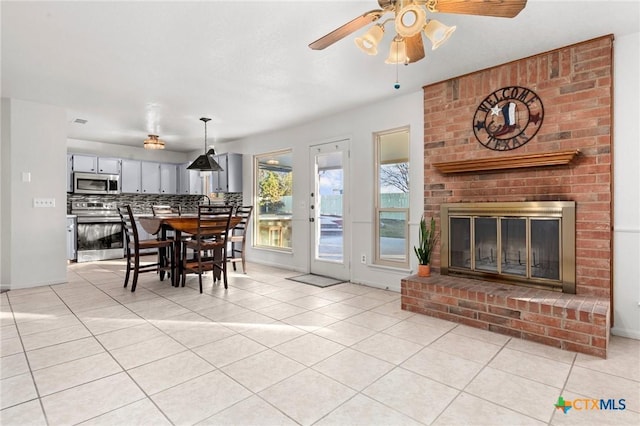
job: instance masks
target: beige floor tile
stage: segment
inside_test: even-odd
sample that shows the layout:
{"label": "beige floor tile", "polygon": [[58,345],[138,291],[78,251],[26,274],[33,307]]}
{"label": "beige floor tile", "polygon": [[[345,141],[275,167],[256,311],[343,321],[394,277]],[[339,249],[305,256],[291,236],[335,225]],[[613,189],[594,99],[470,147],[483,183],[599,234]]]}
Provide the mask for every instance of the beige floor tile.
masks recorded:
{"label": "beige floor tile", "polygon": [[375,334],[375,331],[358,325],[349,323],[345,321],[341,321],[315,331],[313,332],[320,336],[331,340],[346,346],[349,346],[357,343]]}
{"label": "beige floor tile", "polygon": [[365,295],[360,296],[356,296],[356,297],[344,300],[342,303],[359,308],[365,310],[373,309],[382,305],[386,303],[385,301],[375,298],[369,297]]}
{"label": "beige floor tile", "polygon": [[220,340],[204,345],[193,348],[194,352],[215,366],[220,368],[268,349],[268,348],[240,334],[236,334]]}
{"label": "beige floor tile", "polygon": [[407,318],[408,323],[409,322],[415,323],[428,326],[433,328],[437,328],[447,330],[451,330],[455,329],[458,325],[457,323],[433,317],[426,315],[416,314]]}
{"label": "beige floor tile", "polygon": [[25,350],[28,351],[58,344],[91,336],[90,333],[83,325],[73,325],[75,326],[66,327],[32,334],[22,337],[22,341],[24,345]]}
{"label": "beige floor tile", "polygon": [[222,368],[222,371],[247,388],[254,392],[258,392],[274,384],[283,380],[304,369],[304,365],[290,359],[272,350],[267,350],[245,358]]}
{"label": "beige floor tile", "polygon": [[230,426],[245,425],[263,425],[282,426],[297,425],[297,423],[259,397],[254,395],[246,399],[199,423],[198,426],[215,425],[226,425]]}
{"label": "beige floor tile", "polygon": [[288,303],[307,309],[317,309],[329,305],[333,303],[332,301],[315,296],[311,295],[307,295],[307,296],[292,300],[288,301]]}
{"label": "beige floor tile", "polygon": [[303,308],[287,303],[282,302],[277,304],[262,308],[255,309],[257,310],[255,311],[270,317],[276,320],[282,320],[286,318],[294,316],[308,311]]}
{"label": "beige floor tile", "polygon": [[329,300],[333,302],[338,302],[355,297],[355,295],[351,293],[339,291],[334,289],[334,287],[328,287],[330,288],[321,289],[321,291],[317,293],[316,292],[316,296]]}
{"label": "beige floor tile", "polygon": [[310,333],[299,337],[274,347],[273,349],[290,358],[307,366],[311,366],[331,356],[345,348],[343,345]]}
{"label": "beige floor tile", "polygon": [[96,337],[107,350],[111,350],[148,340],[164,335],[162,331],[150,324],[146,323],[145,324],[118,330],[106,333],[96,336]]}
{"label": "beige floor tile", "polygon": [[4,409],[28,401],[37,397],[36,389],[31,375],[29,372],[0,380],[0,409]]}
{"label": "beige floor tile", "polygon": [[464,325],[463,324],[459,324],[451,331],[453,334],[457,334],[497,345],[502,346],[508,342],[511,338],[511,337],[481,329]]}
{"label": "beige floor tile", "polygon": [[360,308],[353,306],[347,305],[341,302],[337,302],[314,310],[317,312],[327,315],[331,316],[340,320],[343,320],[356,315],[363,312],[364,310]]}
{"label": "beige floor tile", "polygon": [[273,318],[254,311],[248,311],[243,313],[225,318],[218,323],[236,332],[246,332],[255,329],[261,329],[266,325],[276,322]]}
{"label": "beige floor tile", "polygon": [[54,317],[68,315],[73,312],[64,304],[59,305],[34,310],[26,309],[22,309],[18,307],[12,307],[15,321],[18,324],[44,319],[48,319]]}
{"label": "beige floor tile", "polygon": [[69,327],[81,324],[77,317],[70,313],[66,315],[47,317],[37,320],[20,323],[18,324],[18,328],[22,336],[26,336],[31,334],[53,330],[61,328]]}
{"label": "beige floor tile", "polygon": [[560,389],[488,367],[486,367],[467,387],[465,391],[476,396],[511,409],[544,422],[549,422],[553,411],[553,406],[549,406],[549,401],[556,402],[560,393]]}
{"label": "beige floor tile", "polygon": [[[487,401],[466,393],[461,393],[451,404],[438,418],[432,425],[437,426],[464,425],[491,426],[507,426],[522,425],[541,426],[547,424],[540,421],[504,407]],[[506,405],[509,405],[508,400]]]}
{"label": "beige floor tile", "polygon": [[303,313],[287,318],[282,321],[300,328],[306,331],[313,331],[339,321],[338,319],[315,311],[308,311]]}
{"label": "beige floor tile", "polygon": [[444,352],[427,347],[422,350],[401,364],[402,367],[416,373],[458,389],[462,390],[478,373],[484,366],[484,364],[472,361]]}
{"label": "beige floor tile", "polygon": [[42,398],[42,402],[50,425],[60,425],[75,424],[98,416],[129,404],[135,401],[143,399],[145,396],[130,378],[124,372],[62,391]]}
{"label": "beige floor tile", "polygon": [[130,375],[149,396],[159,392],[209,372],[216,368],[211,365],[190,351],[188,351],[155,361],[135,368],[128,371]]}
{"label": "beige floor tile", "polygon": [[4,327],[10,325],[15,325],[16,323],[14,319],[13,314],[11,311],[9,306],[7,305],[7,306],[2,308],[2,310],[0,310],[0,327]]}
{"label": "beige floor tile", "polygon": [[501,348],[501,346],[496,345],[482,341],[451,333],[448,333],[430,345],[430,348],[445,352],[473,361],[481,363],[485,363],[492,359]]}
{"label": "beige floor tile", "polygon": [[110,353],[123,368],[127,370],[173,355],[186,351],[186,347],[168,336],[159,336],[159,337],[148,340],[116,349],[112,350]]}
{"label": "beige floor tile", "polygon": [[352,348],[394,364],[399,364],[407,359],[423,348],[422,345],[403,339],[382,333],[378,333],[352,346]]}
{"label": "beige floor tile", "polygon": [[41,396],[45,396],[66,389],[98,379],[118,373],[123,370],[108,353],[102,353],[38,370],[33,372],[33,376],[39,392]]}
{"label": "beige floor tile", "polygon": [[146,321],[122,305],[116,305],[97,309],[84,311],[78,314],[78,316],[88,329],[95,335],[143,324]]}
{"label": "beige floor tile", "polygon": [[0,342],[0,357],[3,357],[23,352],[23,346],[21,340],[17,336],[13,338],[1,339]]}
{"label": "beige floor tile", "polygon": [[576,360],[575,364],[582,367],[626,378],[640,382],[640,340],[636,340],[615,336],[611,336],[606,359],[599,358],[583,354],[577,354]]}
{"label": "beige floor tile", "polygon": [[27,425],[32,426],[46,426],[47,424],[42,408],[38,400],[32,400],[0,411],[0,424],[7,426],[23,426]]}
{"label": "beige floor tile", "polygon": [[372,288],[364,285],[351,283],[344,283],[331,287],[334,289],[354,294],[355,295],[362,295],[372,291]]}
{"label": "beige floor tile", "polygon": [[147,398],[146,398],[109,412],[81,423],[82,426],[99,426],[130,425],[143,425],[154,426],[171,425],[171,423],[153,403]]}
{"label": "beige floor tile", "polygon": [[16,325],[14,324],[10,324],[8,325],[2,326],[0,329],[0,340],[16,338],[18,337],[18,330]]}
{"label": "beige floor tile", "polygon": [[227,318],[245,313],[250,312],[250,310],[235,304],[226,302],[225,304],[211,307],[211,308],[199,310],[198,313],[203,316],[217,322],[222,321]]}
{"label": "beige floor tile", "polygon": [[3,379],[22,374],[29,372],[29,368],[24,352],[20,352],[15,354],[0,358],[0,379]]}
{"label": "beige floor tile", "polygon": [[199,346],[225,338],[235,334],[236,332],[227,327],[214,322],[207,318],[193,312],[189,312],[185,314],[171,317],[160,320],[153,320],[151,323],[167,334],[187,347],[192,347]]}
{"label": "beige floor tile", "polygon": [[[305,297],[305,293],[298,291],[290,289],[282,289],[282,290],[270,293],[267,295],[271,298],[278,300],[282,302],[289,302],[293,300]],[[296,285],[292,284],[292,286],[299,287]]]}
{"label": "beige floor tile", "polygon": [[243,332],[244,335],[268,347],[272,347],[283,343],[305,334],[307,333],[299,328],[283,322],[272,322],[274,323],[267,324],[262,327],[253,329]]}
{"label": "beige floor tile", "polygon": [[565,390],[598,399],[603,398],[608,399],[612,398],[617,400],[623,398],[627,400],[626,405],[628,409],[638,412],[640,412],[640,382],[604,373],[578,366],[574,366],[565,387]]}
{"label": "beige floor tile", "polygon": [[489,366],[542,383],[559,388],[563,387],[571,369],[570,365],[536,355],[504,348],[490,363]]}
{"label": "beige floor tile", "polygon": [[362,393],[371,398],[408,416],[415,420],[428,424],[434,421],[435,419],[459,393],[457,390],[404,369],[397,368],[392,371],[365,389]]}
{"label": "beige floor tile", "polygon": [[246,308],[251,310],[255,310],[257,309],[275,305],[281,303],[281,301],[269,297],[265,295],[252,294],[250,297],[244,298],[235,302],[238,305]]}
{"label": "beige floor tile", "polygon": [[169,418],[175,425],[183,425],[194,424],[206,419],[215,414],[250,396],[250,392],[246,389],[219,371],[215,371],[193,379],[152,396],[157,405]]}
{"label": "beige floor tile", "polygon": [[361,426],[387,426],[392,425],[415,426],[424,424],[411,419],[407,416],[368,397],[361,394],[358,394],[330,413],[314,425],[321,426],[340,426],[344,425]]}
{"label": "beige floor tile", "polygon": [[94,337],[88,337],[27,352],[27,356],[32,370],[36,371],[40,369],[67,362],[104,352],[104,349]]}
{"label": "beige floor tile", "polygon": [[354,395],[355,391],[313,370],[305,369],[299,373],[261,392],[260,396],[271,404],[302,425],[309,425],[315,422],[339,406]]}
{"label": "beige floor tile", "polygon": [[388,316],[370,311],[366,311],[359,314],[348,318],[344,321],[366,327],[376,331],[382,331],[401,321],[399,319]]}
{"label": "beige floor tile", "polygon": [[384,330],[383,333],[407,340],[424,346],[433,342],[447,332],[447,329],[437,328],[405,320],[404,320]]}
{"label": "beige floor tile", "polygon": [[392,302],[388,302],[373,309],[371,311],[396,318],[402,320],[407,319],[416,315],[416,314],[402,309],[400,303],[394,301]]}
{"label": "beige floor tile", "polygon": [[346,349],[314,365],[313,369],[322,373],[332,378],[345,385],[357,390],[361,390],[394,368],[393,364],[351,349],[347,348]]}
{"label": "beige floor tile", "polygon": [[506,347],[507,348],[529,353],[551,359],[557,361],[572,364],[576,357],[576,353],[574,352],[562,350],[557,348],[525,340],[512,338],[507,344]]}

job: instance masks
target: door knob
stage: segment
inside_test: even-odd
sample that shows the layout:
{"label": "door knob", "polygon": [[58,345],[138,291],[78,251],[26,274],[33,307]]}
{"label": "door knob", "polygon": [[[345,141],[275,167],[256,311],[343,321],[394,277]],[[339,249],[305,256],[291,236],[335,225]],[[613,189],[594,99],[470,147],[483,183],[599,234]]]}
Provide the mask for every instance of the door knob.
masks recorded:
{"label": "door knob", "polygon": [[312,217],[310,218],[309,219],[310,222],[315,222],[315,218]]}

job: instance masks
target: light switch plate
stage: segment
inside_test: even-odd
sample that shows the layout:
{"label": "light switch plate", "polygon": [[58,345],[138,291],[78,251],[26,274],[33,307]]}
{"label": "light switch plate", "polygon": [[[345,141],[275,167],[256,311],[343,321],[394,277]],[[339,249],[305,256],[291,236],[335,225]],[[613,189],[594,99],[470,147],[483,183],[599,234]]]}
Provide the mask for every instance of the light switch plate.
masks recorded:
{"label": "light switch plate", "polygon": [[34,198],[33,201],[33,207],[38,208],[51,208],[55,207],[55,198]]}

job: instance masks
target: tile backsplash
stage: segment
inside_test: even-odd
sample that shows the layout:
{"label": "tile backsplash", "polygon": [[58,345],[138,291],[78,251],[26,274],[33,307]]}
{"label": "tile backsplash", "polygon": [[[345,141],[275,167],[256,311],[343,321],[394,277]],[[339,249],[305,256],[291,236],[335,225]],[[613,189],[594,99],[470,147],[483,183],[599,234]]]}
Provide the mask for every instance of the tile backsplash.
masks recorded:
{"label": "tile backsplash", "polygon": [[[67,193],[67,213],[71,213],[71,203],[74,201],[91,201],[114,202],[121,204],[130,204],[135,214],[152,214],[151,205],[169,205],[173,206],[180,205],[183,212],[190,213],[196,213],[198,204],[206,204],[210,202],[205,195],[178,195],[156,194],[128,194],[106,195],[95,195],[75,194]],[[226,193],[224,196],[224,203],[228,205],[238,206],[243,204],[243,193]]]}

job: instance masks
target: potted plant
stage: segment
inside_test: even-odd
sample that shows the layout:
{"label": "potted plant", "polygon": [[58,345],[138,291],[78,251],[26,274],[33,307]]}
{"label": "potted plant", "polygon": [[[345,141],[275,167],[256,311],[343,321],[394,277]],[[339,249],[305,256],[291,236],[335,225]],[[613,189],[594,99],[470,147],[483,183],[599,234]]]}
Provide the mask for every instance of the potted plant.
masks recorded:
{"label": "potted plant", "polygon": [[438,239],[438,235],[436,232],[436,225],[433,216],[428,227],[424,215],[420,221],[418,246],[414,246],[414,250],[418,259],[419,264],[418,271],[418,276],[426,277],[430,276],[430,262],[432,253]]}

